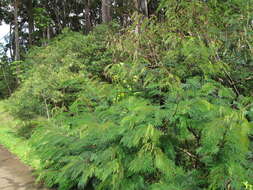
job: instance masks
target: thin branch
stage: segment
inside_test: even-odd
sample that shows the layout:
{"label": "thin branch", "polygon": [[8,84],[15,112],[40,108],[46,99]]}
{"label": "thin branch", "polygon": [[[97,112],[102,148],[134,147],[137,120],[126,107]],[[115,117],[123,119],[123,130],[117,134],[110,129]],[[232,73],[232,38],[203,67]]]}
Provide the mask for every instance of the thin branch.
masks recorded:
{"label": "thin branch", "polygon": [[187,150],[179,147],[177,147],[177,149],[185,153],[186,154],[190,157],[195,158],[193,159],[198,160],[198,157]]}

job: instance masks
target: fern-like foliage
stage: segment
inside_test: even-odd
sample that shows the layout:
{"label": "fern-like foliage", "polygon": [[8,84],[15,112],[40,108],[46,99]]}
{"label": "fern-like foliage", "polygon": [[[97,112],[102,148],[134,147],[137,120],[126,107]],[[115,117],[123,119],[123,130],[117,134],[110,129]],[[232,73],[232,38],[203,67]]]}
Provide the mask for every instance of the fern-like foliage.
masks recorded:
{"label": "fern-like foliage", "polygon": [[[144,19],[139,35],[133,32],[138,22],[118,33],[106,26],[100,26],[87,36],[71,32],[65,32],[46,47],[36,49],[30,53],[25,64],[31,68],[21,75],[22,84],[9,101],[11,112],[26,121],[39,116],[46,116],[48,121],[42,123],[32,131],[30,142],[41,163],[41,167],[38,172],[39,178],[51,187],[57,187],[61,190],[81,189],[106,190],[203,190],[243,190],[246,182],[253,184],[252,161],[252,125],[253,115],[251,91],[245,89],[242,80],[234,83],[234,78],[239,79],[242,65],[235,61],[243,51],[245,60],[251,60],[249,52],[238,48],[239,42],[245,45],[251,40],[248,35],[233,39],[240,29],[250,27],[242,24],[239,28],[222,19],[241,19],[239,23],[247,23],[248,8],[241,0],[225,1],[186,1],[162,0],[161,9],[167,17],[163,22],[158,23],[156,18]],[[242,12],[240,17],[233,12]],[[230,9],[223,14],[222,9]],[[249,72],[250,65],[245,68]]]}
{"label": "fern-like foliage", "polygon": [[[202,80],[198,78],[192,78],[166,95],[166,101],[165,105],[153,104],[148,100],[141,97],[127,96],[116,98],[121,93],[118,88],[111,87],[110,94],[103,96],[103,90],[107,88],[109,84],[95,83],[99,90],[90,97],[91,90],[79,96],[83,101],[77,100],[70,109],[71,115],[61,114],[56,117],[55,127],[41,130],[36,133],[32,139],[37,153],[42,160],[43,165],[42,170],[46,169],[46,173],[41,173],[41,178],[52,185],[59,184],[61,189],[69,189],[75,187],[83,188],[90,186],[96,189],[181,189],[201,189],[205,188],[216,189],[222,189],[229,185],[237,189],[243,188],[242,180],[249,179],[249,173],[243,165],[247,164],[246,155],[248,151],[248,136],[250,125],[241,112],[224,105],[235,98],[233,92],[220,86],[217,82],[210,80]],[[90,89],[94,82],[87,83],[85,89]],[[218,95],[225,100],[217,101]],[[51,182],[51,174],[54,179],[54,183]]]}

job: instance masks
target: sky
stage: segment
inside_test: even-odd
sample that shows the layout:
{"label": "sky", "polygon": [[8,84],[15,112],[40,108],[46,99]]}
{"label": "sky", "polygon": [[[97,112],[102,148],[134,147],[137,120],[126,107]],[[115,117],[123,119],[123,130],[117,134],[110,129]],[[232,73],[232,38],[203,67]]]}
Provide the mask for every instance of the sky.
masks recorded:
{"label": "sky", "polygon": [[9,30],[9,25],[8,25],[4,23],[3,22],[0,26],[0,43],[4,43],[4,41],[3,37],[7,34],[8,34]]}

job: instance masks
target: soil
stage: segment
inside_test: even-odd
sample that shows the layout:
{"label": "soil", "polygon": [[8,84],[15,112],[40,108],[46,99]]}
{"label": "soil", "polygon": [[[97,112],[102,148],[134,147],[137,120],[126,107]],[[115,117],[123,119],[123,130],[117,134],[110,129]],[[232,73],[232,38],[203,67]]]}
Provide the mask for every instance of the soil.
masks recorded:
{"label": "soil", "polygon": [[45,188],[36,186],[35,184],[35,180],[33,176],[32,177],[32,172],[30,168],[21,163],[19,159],[6,150],[3,146],[0,145],[0,190],[46,190]]}

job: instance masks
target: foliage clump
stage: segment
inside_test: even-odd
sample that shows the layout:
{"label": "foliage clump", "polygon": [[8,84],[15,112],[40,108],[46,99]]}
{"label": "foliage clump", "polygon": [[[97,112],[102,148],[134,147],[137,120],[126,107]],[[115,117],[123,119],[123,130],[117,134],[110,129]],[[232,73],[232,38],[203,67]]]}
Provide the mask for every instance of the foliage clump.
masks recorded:
{"label": "foliage clump", "polygon": [[[247,82],[243,81],[244,76],[249,77],[250,73],[248,68],[252,66],[250,52],[239,45],[249,45],[250,36],[246,33],[235,39],[235,34],[243,25],[245,30],[249,30],[250,26],[241,24],[238,29],[233,22],[238,21],[236,16],[238,11],[243,15],[240,19],[245,24],[247,20],[248,6],[243,3],[234,10],[239,1],[231,1],[232,5],[215,1],[182,1],[172,4],[165,0],[160,9],[168,16],[161,24],[155,19],[144,19],[141,27],[138,22],[120,32],[115,32],[116,24],[111,27],[101,25],[87,36],[67,31],[42,48],[35,48],[28,56],[24,64],[27,68],[20,77],[22,84],[9,101],[11,113],[26,121],[40,116],[47,117],[48,121],[38,125],[31,135],[30,142],[41,161],[41,169],[38,173],[39,179],[45,181],[51,187],[57,186],[61,190],[79,189],[146,190],[172,190],[225,189],[243,189],[246,183],[253,184],[252,161],[252,122],[253,118],[252,89]],[[245,63],[241,64],[238,54],[245,56],[240,57]],[[140,33],[135,32],[136,27],[140,27]],[[223,14],[224,7],[230,11]],[[226,20],[230,17],[235,20]]]}

